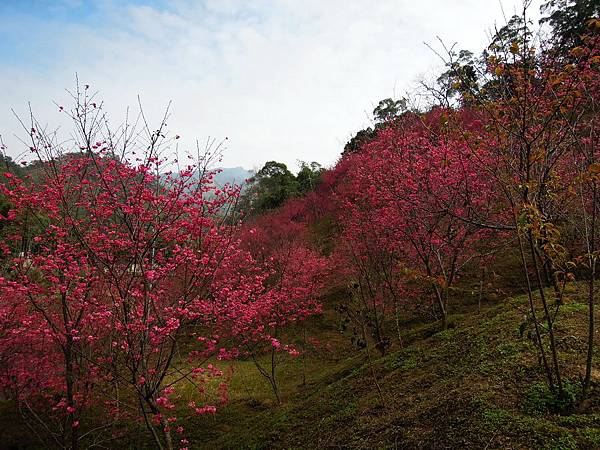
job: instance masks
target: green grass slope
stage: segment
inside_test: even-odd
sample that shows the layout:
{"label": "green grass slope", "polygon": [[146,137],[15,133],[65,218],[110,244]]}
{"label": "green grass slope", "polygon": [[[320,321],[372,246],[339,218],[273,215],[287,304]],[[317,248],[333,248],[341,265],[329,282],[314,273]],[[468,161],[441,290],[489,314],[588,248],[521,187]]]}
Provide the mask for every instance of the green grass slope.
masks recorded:
{"label": "green grass slope", "polygon": [[[373,365],[369,365],[365,353],[352,347],[348,338],[339,332],[335,297],[327,300],[326,313],[308,323],[308,335],[319,340],[305,358],[284,358],[277,369],[283,403],[277,406],[269,386],[249,360],[234,362],[230,385],[230,401],[214,415],[194,416],[185,428],[191,449],[304,449],[327,448],[372,449],[600,449],[600,373],[594,373],[591,401],[567,407],[560,405],[546,387],[533,344],[520,329],[528,309],[525,296],[499,298],[488,302],[479,314],[467,285],[457,296],[450,321],[453,328],[440,332],[437,323],[405,324],[404,347],[395,349],[382,357],[373,353]],[[586,316],[583,294],[574,287],[569,293],[556,322],[557,341],[568,393],[577,396],[580,375],[584,373]],[[0,410],[0,448],[25,449],[37,448],[35,438],[19,420],[11,406],[5,403]],[[153,449],[142,426],[131,424],[129,437],[112,442],[108,448]],[[458,304],[460,294],[465,301]]]}
{"label": "green grass slope", "polygon": [[[272,448],[342,448],[439,449],[462,448],[482,449],[507,448],[557,449],[600,448],[600,397],[594,391],[591,402],[568,409],[561,414],[554,412],[561,407],[545,386],[533,343],[519,332],[527,307],[525,297],[515,297],[483,310],[481,314],[471,312],[452,316],[451,321],[456,327],[438,333],[434,324],[411,330],[412,342],[404,348],[375,359],[373,367],[383,398],[383,403],[364,355],[345,347],[333,328],[325,326],[320,332],[325,340],[328,334],[338,347],[333,353],[340,357],[329,359],[314,354],[307,364],[307,385],[299,386],[299,361],[291,361],[282,366],[283,405],[277,406],[271,402],[267,386],[248,363],[237,364],[232,386],[232,401],[213,417],[199,418],[187,432],[199,448],[263,449]],[[565,369],[567,390],[575,396],[578,389],[578,377],[583,372],[585,340],[585,305],[578,302],[580,295],[573,291],[556,324],[560,353]]]}

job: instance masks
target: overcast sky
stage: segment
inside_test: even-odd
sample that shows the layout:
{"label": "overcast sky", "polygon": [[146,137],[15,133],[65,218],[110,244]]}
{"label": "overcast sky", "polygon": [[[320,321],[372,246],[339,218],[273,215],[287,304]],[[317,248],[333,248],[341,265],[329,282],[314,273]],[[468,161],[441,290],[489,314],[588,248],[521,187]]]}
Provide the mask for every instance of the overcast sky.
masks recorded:
{"label": "overcast sky", "polygon": [[[14,157],[23,151],[13,134],[22,134],[10,108],[23,115],[30,101],[36,115],[51,126],[62,123],[54,102],[68,105],[65,89],[74,88],[75,74],[99,92],[114,125],[122,121],[126,106],[136,107],[138,93],[151,120],[157,121],[169,100],[173,101],[172,116],[168,124],[172,134],[181,134],[180,145],[190,145],[209,136],[219,139],[229,138],[222,166],[260,167],[267,160],[279,160],[295,168],[296,160],[318,161],[328,166],[336,161],[346,141],[358,130],[369,125],[369,115],[380,98],[401,97],[421,75],[432,75],[441,64],[423,42],[436,45],[436,35],[449,44],[479,52],[487,42],[491,29],[504,23],[500,0],[166,0],[162,1],[122,0],[0,0],[0,133],[9,145],[8,154]],[[520,9],[523,0],[501,0],[506,17]],[[534,1],[531,12],[538,16],[539,1]]]}

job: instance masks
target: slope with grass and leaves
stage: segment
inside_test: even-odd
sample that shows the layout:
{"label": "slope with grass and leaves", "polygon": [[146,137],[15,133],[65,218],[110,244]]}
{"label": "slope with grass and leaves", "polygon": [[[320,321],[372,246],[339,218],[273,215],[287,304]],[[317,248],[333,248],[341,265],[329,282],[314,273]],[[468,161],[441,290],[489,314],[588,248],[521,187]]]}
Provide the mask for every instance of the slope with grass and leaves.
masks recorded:
{"label": "slope with grass and leaves", "polygon": [[[557,449],[598,448],[600,444],[600,398],[594,390],[589,401],[578,406],[576,397],[585,364],[585,303],[578,290],[574,289],[555,324],[563,336],[558,342],[560,358],[566,365],[568,401],[562,403],[548,390],[532,343],[523,331],[523,318],[527,311],[527,299],[520,295],[486,303],[480,314],[473,313],[474,304],[467,300],[463,306],[467,312],[450,316],[451,329],[440,331],[436,325],[421,323],[406,327],[406,346],[374,360],[374,367],[386,404],[382,404],[365,357],[349,350],[333,323],[335,316],[326,313],[320,321],[312,324],[313,331],[331,344],[331,352],[312,353],[307,364],[307,383],[301,384],[301,360],[289,360],[283,369],[287,383],[283,388],[284,404],[277,406],[272,404],[267,386],[247,362],[236,362],[231,389],[231,402],[210,418],[199,418],[193,429],[194,440],[207,448],[470,448],[540,448]],[[600,374],[594,372],[593,381],[597,384]]]}

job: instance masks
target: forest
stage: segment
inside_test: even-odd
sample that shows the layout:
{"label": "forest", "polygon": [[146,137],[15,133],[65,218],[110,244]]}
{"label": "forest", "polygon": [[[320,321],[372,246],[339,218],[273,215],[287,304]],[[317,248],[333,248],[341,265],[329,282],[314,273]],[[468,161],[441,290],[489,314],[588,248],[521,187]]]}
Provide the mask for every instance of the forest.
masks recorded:
{"label": "forest", "polygon": [[217,184],[223,145],[214,140],[185,151],[178,147],[180,136],[168,131],[169,109],[160,123],[150,124],[143,112],[115,128],[107,119],[100,92],[78,81],[70,92],[72,104],[55,106],[71,123],[71,139],[63,140],[33,113],[19,121],[30,158],[22,164],[10,158],[2,142],[0,210],[0,448],[118,449],[287,448],[505,448],[600,449],[600,365],[598,323],[600,236],[600,4],[594,0],[548,0],[542,7],[540,24],[529,19],[528,5],[495,31],[488,46],[478,54],[443,45],[434,48],[445,68],[433,81],[423,81],[415,95],[428,101],[417,105],[412,97],[382,99],[374,110],[372,126],[356,132],[332,167],[304,161],[295,175],[285,164],[271,160],[244,182]]}

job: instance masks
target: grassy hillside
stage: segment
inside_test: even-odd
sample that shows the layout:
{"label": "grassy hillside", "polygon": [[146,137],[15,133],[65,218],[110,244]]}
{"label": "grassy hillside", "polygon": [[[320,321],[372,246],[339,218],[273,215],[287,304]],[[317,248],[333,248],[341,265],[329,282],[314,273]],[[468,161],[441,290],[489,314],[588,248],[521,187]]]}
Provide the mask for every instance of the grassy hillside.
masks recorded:
{"label": "grassy hillside", "polygon": [[[319,341],[306,358],[287,358],[278,366],[283,403],[277,406],[267,381],[257,372],[252,361],[238,361],[233,364],[229,403],[212,416],[196,416],[185,432],[192,442],[190,448],[268,449],[337,448],[443,449],[448,448],[492,449],[497,448],[591,449],[600,448],[600,395],[596,390],[587,404],[560,405],[546,387],[533,344],[520,329],[528,308],[525,297],[519,295],[488,301],[478,314],[465,281],[462,302],[456,300],[455,309],[462,312],[451,316],[452,329],[441,331],[436,323],[415,323],[405,326],[405,346],[380,357],[373,353],[373,373],[364,352],[358,352],[338,330],[338,316],[333,310],[337,298],[328,299],[325,313],[308,324],[309,330]],[[584,368],[585,310],[582,294],[573,287],[556,323],[561,357],[578,363],[567,367],[567,390],[575,395],[579,376]],[[10,405],[4,405],[0,448],[37,448],[32,436],[14,414]],[[112,448],[151,448],[142,429],[132,426],[126,443],[112,443]],[[382,392],[383,404],[373,378],[374,372]],[[600,374],[594,373],[595,390]]]}
{"label": "grassy hillside", "polygon": [[[374,367],[385,400],[382,404],[369,367],[363,355],[343,350],[344,343],[332,325],[333,316],[325,316],[320,326],[323,340],[331,338],[339,358],[313,355],[308,364],[307,384],[299,387],[300,373],[299,360],[288,362],[282,369],[284,403],[280,406],[273,405],[268,387],[249,363],[237,363],[233,379],[231,403],[213,417],[199,419],[191,434],[195,442],[204,442],[203,448],[453,448],[542,448],[555,449],[600,448],[600,399],[595,392],[589,404],[563,408],[545,387],[533,344],[520,334],[520,326],[527,308],[525,297],[516,296],[484,308],[480,314],[466,313],[452,316],[453,329],[437,333],[435,325],[416,326],[406,333],[412,342],[405,347],[375,360]],[[570,302],[564,306],[557,324],[561,356],[581,354],[580,366],[569,366],[567,389],[575,394],[578,375],[583,373],[585,305],[578,302],[579,294],[572,291]]]}

